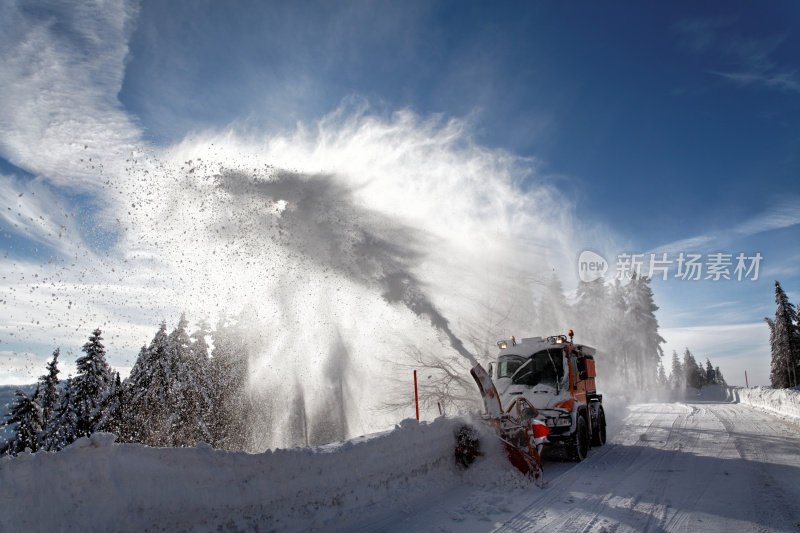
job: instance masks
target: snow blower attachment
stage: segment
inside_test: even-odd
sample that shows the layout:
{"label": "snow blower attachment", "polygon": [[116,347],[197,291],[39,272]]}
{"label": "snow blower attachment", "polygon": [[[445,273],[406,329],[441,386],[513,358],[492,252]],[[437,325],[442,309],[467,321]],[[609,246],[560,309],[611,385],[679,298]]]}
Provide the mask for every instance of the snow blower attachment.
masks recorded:
{"label": "snow blower attachment", "polygon": [[[499,395],[489,375],[479,363],[470,372],[477,384],[482,396],[485,408],[484,419],[496,433],[501,442],[505,453],[510,462],[524,474],[534,479],[539,479],[542,475],[542,469],[537,441],[541,442],[549,430],[546,426],[532,422],[536,414],[536,410],[526,399],[515,400],[506,412],[503,411]],[[466,468],[474,461],[476,456],[482,455],[477,434],[471,426],[463,426],[458,432],[455,454],[457,462]]]}

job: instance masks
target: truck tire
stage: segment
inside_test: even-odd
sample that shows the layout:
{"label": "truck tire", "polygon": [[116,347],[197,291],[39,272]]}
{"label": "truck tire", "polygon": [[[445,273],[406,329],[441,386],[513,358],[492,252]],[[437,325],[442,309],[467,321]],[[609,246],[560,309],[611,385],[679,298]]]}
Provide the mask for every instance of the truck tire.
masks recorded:
{"label": "truck tire", "polygon": [[584,416],[579,414],[577,421],[577,425],[575,434],[572,440],[568,446],[568,454],[572,460],[578,462],[582,461],[587,457],[590,445],[589,436],[588,425]]}
{"label": "truck tire", "polygon": [[596,420],[593,434],[592,435],[592,446],[603,446],[606,442],[606,422],[603,408],[601,406],[598,411],[597,419]]}

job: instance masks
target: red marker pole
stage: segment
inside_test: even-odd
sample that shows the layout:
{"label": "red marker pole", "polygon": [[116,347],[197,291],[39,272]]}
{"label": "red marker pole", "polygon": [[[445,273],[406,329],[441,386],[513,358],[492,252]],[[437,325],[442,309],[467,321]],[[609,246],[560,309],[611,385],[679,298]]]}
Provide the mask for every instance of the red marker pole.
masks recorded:
{"label": "red marker pole", "polygon": [[413,371],[414,377],[414,387],[415,399],[416,415],[416,419],[419,420],[419,407],[418,400],[417,379],[417,371],[415,370]]}

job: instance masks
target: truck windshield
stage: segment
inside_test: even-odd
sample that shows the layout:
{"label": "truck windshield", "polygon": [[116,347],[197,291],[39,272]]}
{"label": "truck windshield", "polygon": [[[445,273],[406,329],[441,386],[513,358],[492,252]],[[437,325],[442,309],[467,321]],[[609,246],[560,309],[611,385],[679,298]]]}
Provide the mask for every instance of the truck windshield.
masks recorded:
{"label": "truck windshield", "polygon": [[511,378],[518,369],[525,363],[526,359],[520,356],[512,355],[501,356],[498,362],[498,371],[497,378]]}
{"label": "truck windshield", "polygon": [[515,355],[505,355],[498,360],[498,378],[512,378],[512,383],[530,386],[534,386],[541,383],[556,386],[558,381],[563,377],[563,355],[561,349],[552,349],[539,351],[527,358]]}

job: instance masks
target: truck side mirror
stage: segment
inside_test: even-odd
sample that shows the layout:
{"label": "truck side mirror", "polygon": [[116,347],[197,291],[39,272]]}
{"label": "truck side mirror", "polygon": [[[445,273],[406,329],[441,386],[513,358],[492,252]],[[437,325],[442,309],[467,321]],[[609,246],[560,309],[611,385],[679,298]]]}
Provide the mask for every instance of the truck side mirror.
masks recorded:
{"label": "truck side mirror", "polygon": [[584,380],[588,379],[588,373],[586,370],[583,370],[579,371],[579,378],[580,380]]}
{"label": "truck side mirror", "polygon": [[494,364],[490,362],[488,366],[488,374],[491,376],[493,376],[493,370]]}

